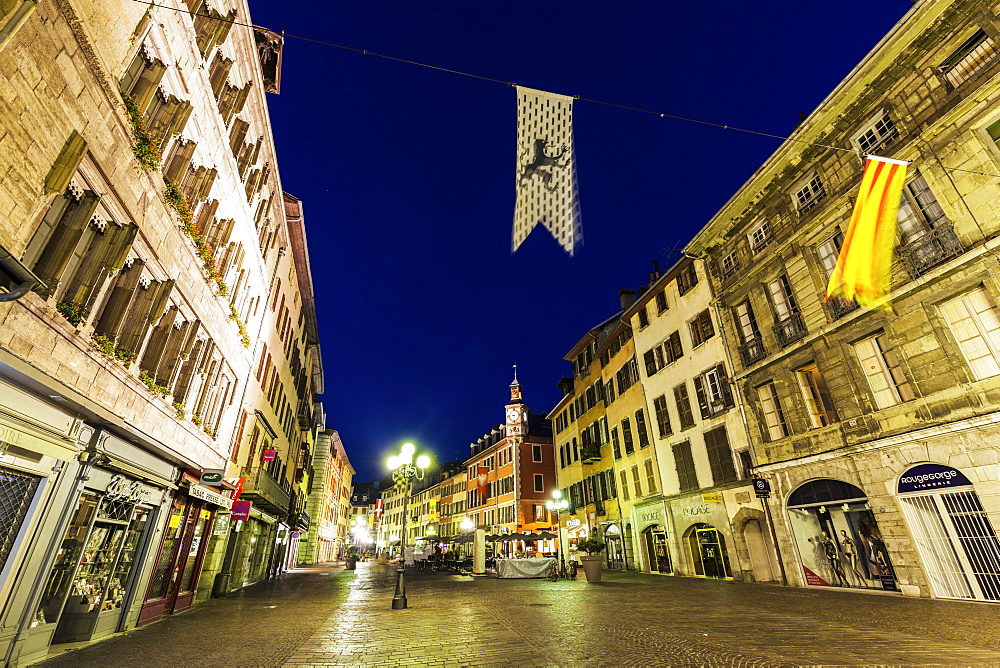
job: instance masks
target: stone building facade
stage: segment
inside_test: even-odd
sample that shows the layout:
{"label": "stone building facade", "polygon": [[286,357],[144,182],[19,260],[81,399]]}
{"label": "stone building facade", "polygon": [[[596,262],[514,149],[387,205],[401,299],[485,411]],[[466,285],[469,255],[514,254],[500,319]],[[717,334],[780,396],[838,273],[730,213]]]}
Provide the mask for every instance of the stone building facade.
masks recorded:
{"label": "stone building facade", "polygon": [[[303,513],[315,432],[322,413],[314,397],[323,388],[303,228],[282,192],[249,13],[245,0],[173,0],[165,4],[12,0],[0,3],[0,339],[0,624],[0,653],[11,666],[41,656],[52,644],[91,640],[184,610],[210,595],[220,573],[234,586],[230,506],[241,471],[254,421],[265,420],[274,432],[289,500],[285,514],[271,516],[271,540],[256,541],[245,562],[257,577],[285,566],[295,535],[309,520]],[[258,388],[263,347],[281,352],[274,363],[281,400]],[[284,558],[275,560],[280,523],[287,526]],[[284,298],[285,312],[270,304]],[[243,485],[249,497],[259,488]]]}
{"label": "stone building facade", "polygon": [[[1000,484],[1000,320],[997,257],[1000,204],[1000,110],[1000,18],[991,5],[963,0],[919,2],[708,223],[685,250],[709,263],[736,369],[734,380],[746,402],[757,474],[771,482],[770,507],[792,584],[886,589],[912,595],[1000,602]],[[889,309],[876,311],[822,298],[860,183],[864,153],[910,161],[900,209]]]}

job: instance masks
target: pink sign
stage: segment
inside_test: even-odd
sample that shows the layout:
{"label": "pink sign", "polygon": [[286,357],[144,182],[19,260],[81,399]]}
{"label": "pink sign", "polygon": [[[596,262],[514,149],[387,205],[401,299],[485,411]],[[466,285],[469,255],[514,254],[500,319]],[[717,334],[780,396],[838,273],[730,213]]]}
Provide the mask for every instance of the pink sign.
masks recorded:
{"label": "pink sign", "polygon": [[252,501],[239,500],[234,502],[231,511],[231,521],[245,521],[249,519],[252,506]]}
{"label": "pink sign", "polygon": [[277,450],[263,450],[263,456],[262,460],[266,462],[274,461],[276,458]]}

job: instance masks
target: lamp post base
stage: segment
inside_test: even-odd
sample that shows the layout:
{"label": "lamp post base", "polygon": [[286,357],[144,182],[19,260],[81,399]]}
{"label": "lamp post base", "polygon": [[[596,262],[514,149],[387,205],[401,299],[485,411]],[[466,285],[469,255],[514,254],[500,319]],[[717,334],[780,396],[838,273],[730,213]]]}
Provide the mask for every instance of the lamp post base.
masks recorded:
{"label": "lamp post base", "polygon": [[407,599],[405,591],[405,572],[404,568],[401,564],[397,571],[397,576],[395,592],[392,602],[391,609],[395,610],[407,608]]}

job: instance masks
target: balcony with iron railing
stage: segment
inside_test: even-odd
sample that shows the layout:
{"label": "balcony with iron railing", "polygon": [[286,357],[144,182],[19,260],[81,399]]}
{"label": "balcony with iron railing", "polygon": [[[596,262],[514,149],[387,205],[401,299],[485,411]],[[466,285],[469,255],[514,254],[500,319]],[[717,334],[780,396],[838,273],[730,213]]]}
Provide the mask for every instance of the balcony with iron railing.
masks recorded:
{"label": "balcony with iron railing", "polygon": [[241,474],[246,480],[241,497],[255,502],[255,505],[260,505],[267,511],[275,513],[282,517],[287,517],[291,501],[290,484],[282,485],[263,467],[244,467]]}
{"label": "balcony with iron railing", "polygon": [[931,269],[963,253],[965,249],[955,234],[954,229],[951,223],[941,222],[934,228],[921,236],[898,248],[899,257],[910,276],[915,279],[926,273]]}
{"label": "balcony with iron railing", "polygon": [[757,335],[748,339],[738,347],[739,353],[744,367],[748,367],[764,358],[767,355],[761,335]]}
{"label": "balcony with iron railing", "polygon": [[856,301],[837,298],[831,298],[824,303],[832,319],[837,320],[860,308]]}
{"label": "balcony with iron railing", "polygon": [[773,326],[773,330],[779,346],[783,348],[800,339],[806,336],[807,332],[800,313],[793,313]]}

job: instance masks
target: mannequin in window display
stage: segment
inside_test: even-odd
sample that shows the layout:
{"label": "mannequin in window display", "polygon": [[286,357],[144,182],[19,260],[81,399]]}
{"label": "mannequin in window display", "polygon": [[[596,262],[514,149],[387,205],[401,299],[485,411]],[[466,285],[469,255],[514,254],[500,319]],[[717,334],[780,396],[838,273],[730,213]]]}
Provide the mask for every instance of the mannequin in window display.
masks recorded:
{"label": "mannequin in window display", "polygon": [[869,569],[874,576],[883,575],[892,575],[889,563],[888,554],[880,532],[877,526],[866,517],[859,524],[858,531],[867,548],[867,560],[869,564]]}
{"label": "mannequin in window display", "polygon": [[822,544],[824,548],[827,559],[829,561],[831,569],[839,581],[837,586],[846,586],[846,579],[840,559],[839,549],[835,541],[830,537],[828,533],[824,531]]}
{"label": "mannequin in window display", "polygon": [[840,542],[842,546],[843,552],[849,563],[851,574],[851,579],[856,578],[859,584],[864,584],[865,579],[858,566],[858,558],[857,547],[855,543],[845,530],[840,530],[841,536]]}

